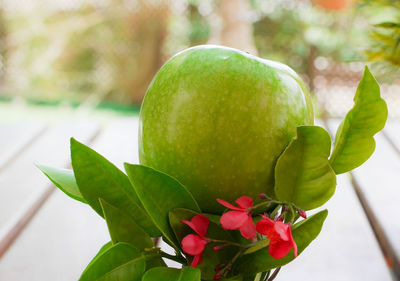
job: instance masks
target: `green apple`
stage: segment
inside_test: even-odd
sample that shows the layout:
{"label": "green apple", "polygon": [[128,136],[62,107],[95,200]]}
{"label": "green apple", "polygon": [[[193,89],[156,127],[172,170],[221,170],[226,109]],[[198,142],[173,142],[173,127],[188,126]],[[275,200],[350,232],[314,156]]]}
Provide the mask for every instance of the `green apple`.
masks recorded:
{"label": "green apple", "polygon": [[219,213],[225,208],[216,203],[216,197],[232,202],[243,195],[255,197],[258,193],[265,193],[274,198],[274,169],[276,160],[296,134],[296,127],[302,125],[312,125],[314,121],[311,99],[302,79],[289,67],[280,63],[265,60],[231,48],[207,45],[190,48],[179,53],[170,59],[159,71],[154,78],[146,94],[140,111],[139,146],[140,163],[166,173],[178,179],[193,195],[204,212]]}

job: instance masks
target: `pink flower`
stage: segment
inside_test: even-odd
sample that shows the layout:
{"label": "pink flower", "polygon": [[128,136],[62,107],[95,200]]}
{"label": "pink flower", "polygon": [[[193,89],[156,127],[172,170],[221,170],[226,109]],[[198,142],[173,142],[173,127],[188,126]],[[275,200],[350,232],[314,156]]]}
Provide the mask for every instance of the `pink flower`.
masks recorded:
{"label": "pink flower", "polygon": [[247,239],[254,239],[257,237],[256,228],[252,219],[250,209],[253,205],[252,197],[244,196],[239,198],[235,201],[239,207],[237,207],[221,199],[217,199],[217,202],[230,209],[234,211],[229,211],[222,215],[220,221],[221,224],[224,229],[234,230],[235,229],[239,229],[243,237]]}
{"label": "pink flower", "polygon": [[297,246],[292,236],[290,224],[286,224],[281,221],[275,221],[265,216],[261,216],[264,218],[257,223],[256,228],[259,233],[267,236],[270,241],[269,248],[269,253],[273,258],[278,259],[285,257],[289,252],[291,248],[293,248],[295,257],[297,257]]}
{"label": "pink flower", "polygon": [[202,215],[197,215],[192,218],[192,220],[190,221],[183,220],[180,222],[184,223],[194,230],[198,235],[190,234],[184,237],[181,243],[183,251],[188,254],[195,256],[191,264],[192,267],[196,267],[197,265],[201,263],[202,258],[202,254],[208,242],[206,236],[209,225],[209,220],[206,216]]}

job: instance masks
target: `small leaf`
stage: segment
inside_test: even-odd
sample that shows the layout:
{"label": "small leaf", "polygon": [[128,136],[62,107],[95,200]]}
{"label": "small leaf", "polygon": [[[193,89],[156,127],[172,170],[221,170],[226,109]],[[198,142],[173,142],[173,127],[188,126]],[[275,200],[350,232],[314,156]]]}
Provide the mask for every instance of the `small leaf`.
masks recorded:
{"label": "small leaf", "polygon": [[[212,248],[218,244],[213,243],[209,243],[206,247],[202,255],[202,262],[196,267],[201,270],[202,274],[201,275],[203,280],[213,280],[215,273],[214,269],[216,265],[224,263],[230,260],[237,252],[238,248],[230,246],[224,247],[218,252],[213,251]],[[181,241],[187,234],[194,234],[194,231],[190,227],[183,223],[181,223],[181,220],[191,220],[197,213],[186,209],[178,208],[169,212],[170,223],[178,240]],[[236,242],[229,232],[221,228],[220,225],[213,223],[211,220],[209,226],[206,236],[215,239]],[[190,262],[193,257],[189,255]]]}
{"label": "small leaf", "polygon": [[72,170],[57,168],[52,167],[39,164],[35,164],[59,189],[69,196],[74,199],[82,202],[87,203],[83,197],[76,182],[74,174]]}
{"label": "small leaf", "polygon": [[275,193],[278,200],[290,202],[305,210],[314,209],[324,204],[334,193],[336,185],[336,177],[335,173],[331,167],[328,159],[330,154],[331,142],[329,134],[323,128],[316,126],[301,126],[297,128],[297,138],[293,139],[278,160],[275,169]]}
{"label": "small leaf", "polygon": [[82,274],[79,280],[82,281],[117,281],[121,280],[140,281],[145,269],[145,256],[132,246],[126,243],[118,243],[109,248],[104,251],[91,262]]}
{"label": "small leaf", "polygon": [[191,267],[185,267],[181,269],[168,268],[164,267],[157,267],[151,269],[144,274],[142,281],[196,281],[200,281],[201,273],[199,269]]}
{"label": "small leaf", "polygon": [[[275,259],[269,254],[267,249],[264,248],[252,254],[246,255],[240,258],[235,265],[235,270],[237,273],[248,274],[268,271],[269,270],[286,264],[290,262],[294,259],[294,254],[292,249],[286,257],[279,259]],[[302,253],[305,248],[317,237],[321,230],[324,221],[328,213],[327,209],[320,212],[294,225],[292,229],[292,234],[298,248],[298,254]]]}
{"label": "small leaf", "polygon": [[192,195],[176,180],[168,175],[147,167],[140,165],[132,165],[125,162],[125,168],[130,179],[144,207],[154,222],[168,240],[177,248],[179,244],[175,237],[173,232],[169,224],[168,213],[175,208],[186,208],[198,212],[200,212],[198,205]]}
{"label": "small leaf", "polygon": [[122,211],[114,206],[113,206],[102,199],[99,200],[101,204],[105,218],[113,244],[120,242],[125,242],[130,244],[134,246],[139,250],[143,250],[146,248],[152,248],[154,245],[152,241],[150,236],[141,228],[135,223],[135,221],[128,216]]}
{"label": "small leaf", "polygon": [[335,139],[335,144],[333,152],[330,158],[330,163],[336,174],[345,173],[359,166],[363,163],[371,156],[375,149],[375,141],[373,137],[376,133],[383,129],[387,119],[388,111],[386,103],[381,97],[379,85],[367,67],[365,67],[364,75],[358,86],[356,94],[354,98],[355,103],[353,107],[347,114],[337,131]]}
{"label": "small leaf", "polygon": [[100,197],[112,205],[116,206],[127,215],[134,219],[137,224],[153,237],[159,237],[161,234],[143,208],[127,176],[115,166],[95,151],[71,138],[71,151],[72,165],[79,188],[83,196],[91,207],[102,217],[103,213],[99,200]]}

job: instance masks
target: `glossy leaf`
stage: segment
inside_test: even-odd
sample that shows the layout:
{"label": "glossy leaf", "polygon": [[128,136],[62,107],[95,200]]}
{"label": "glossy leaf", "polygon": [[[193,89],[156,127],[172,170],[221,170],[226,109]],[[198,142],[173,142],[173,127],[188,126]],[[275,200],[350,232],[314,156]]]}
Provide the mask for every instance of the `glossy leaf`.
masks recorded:
{"label": "glossy leaf", "polygon": [[366,66],[363,77],[358,86],[356,94],[354,98],[354,106],[347,114],[337,131],[335,139],[335,145],[330,160],[331,165],[337,174],[345,173],[359,166],[363,163],[371,156],[375,149],[375,141],[373,137],[376,133],[383,129],[387,119],[388,111],[386,103],[381,97],[379,85]]}
{"label": "glossy leaf", "polygon": [[[197,266],[201,271],[202,280],[213,280],[215,273],[214,269],[217,264],[225,263],[227,261],[235,255],[238,249],[237,247],[223,247],[220,251],[216,252],[211,249],[218,244],[213,243],[209,243],[206,247],[202,255],[202,262]],[[198,213],[185,209],[179,208],[171,211],[169,214],[170,223],[178,240],[181,241],[187,234],[194,234],[193,230],[185,224],[180,222],[183,220],[190,220]],[[214,239],[237,242],[232,236],[230,231],[223,230],[220,225],[210,221],[210,222],[206,237],[211,237]],[[191,262],[193,257],[188,254],[189,262]]]}
{"label": "glossy leaf", "polygon": [[[252,254],[246,255],[239,259],[235,265],[235,269],[238,273],[247,274],[262,272],[284,265],[290,262],[294,259],[294,254],[292,249],[286,257],[279,259],[274,259],[268,252],[268,248],[264,248]],[[298,254],[301,254],[306,247],[317,237],[320,232],[328,212],[327,210],[324,210],[294,225],[292,230],[292,234],[298,248]]]}
{"label": "glossy leaf", "polygon": [[107,250],[113,246],[113,245],[112,241],[110,241],[108,242],[101,247],[97,254],[93,257],[91,261],[88,265],[87,267],[88,267],[100,256]]}
{"label": "glossy leaf", "polygon": [[91,207],[102,217],[103,213],[99,200],[100,197],[112,205],[116,206],[127,215],[134,219],[137,224],[153,237],[159,237],[161,234],[143,208],[127,176],[115,166],[95,151],[71,138],[71,151],[72,165],[79,188],[83,196]]}
{"label": "glossy leaf", "polygon": [[170,268],[162,267],[157,267],[151,269],[144,274],[142,281],[197,281],[201,281],[201,273],[199,269],[191,267],[185,267],[181,269]]}
{"label": "glossy leaf", "polygon": [[83,197],[76,182],[75,177],[73,171],[68,169],[56,168],[39,164],[35,164],[58,188],[70,197],[74,199],[82,202],[87,203]]}
{"label": "glossy leaf", "polygon": [[169,224],[168,212],[176,208],[186,208],[197,212],[201,212],[193,196],[175,179],[165,174],[145,166],[139,165],[133,165],[125,163],[125,168],[138,196],[147,212],[166,238],[174,245],[178,248],[179,243],[175,238],[174,234]]}
{"label": "glossy leaf", "polygon": [[144,273],[145,267],[145,256],[141,254],[139,250],[126,243],[118,243],[109,248],[104,251],[91,262],[82,274],[79,280],[82,281],[117,281],[122,280],[139,281]]}
{"label": "glossy leaf", "polygon": [[275,169],[275,193],[278,200],[290,202],[305,210],[313,209],[322,205],[329,200],[334,193],[336,185],[336,177],[335,173],[331,167],[328,159],[330,154],[331,144],[329,133],[321,127],[315,126],[301,126],[297,128],[297,137],[293,139],[278,160]]}
{"label": "glossy leaf", "polygon": [[125,242],[130,244],[134,246],[139,250],[143,250],[146,248],[152,248],[154,245],[150,237],[142,228],[138,226],[132,218],[124,214],[124,212],[112,205],[101,199],[100,198],[100,202],[103,210],[104,217],[106,221],[112,241],[115,244],[119,242]]}
{"label": "glossy leaf", "polygon": [[244,255],[250,254],[260,250],[261,249],[269,246],[270,241],[267,239],[263,240],[258,241],[254,246],[253,246],[247,249],[244,253]]}

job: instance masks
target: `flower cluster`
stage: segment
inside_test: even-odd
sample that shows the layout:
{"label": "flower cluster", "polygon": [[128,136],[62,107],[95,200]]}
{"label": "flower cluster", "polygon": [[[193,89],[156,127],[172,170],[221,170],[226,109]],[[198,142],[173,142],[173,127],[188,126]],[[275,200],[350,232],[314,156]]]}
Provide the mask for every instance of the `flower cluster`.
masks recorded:
{"label": "flower cluster", "polygon": [[[252,240],[253,244],[242,245],[228,241],[215,240],[210,237],[206,237],[210,221],[205,215],[196,215],[190,221],[182,220],[182,222],[189,226],[196,234],[190,234],[184,237],[182,241],[182,249],[186,254],[194,256],[191,266],[195,267],[202,261],[202,254],[208,243],[224,243],[221,245],[215,245],[212,250],[217,251],[228,245],[246,248],[250,247],[261,240],[268,240],[268,252],[274,259],[279,259],[284,257],[293,249],[295,258],[297,255],[297,245],[293,238],[291,230],[292,223],[284,222],[285,215],[288,210],[283,203],[281,205],[269,198],[264,194],[260,194],[259,197],[268,201],[255,206],[251,197],[243,196],[236,200],[236,206],[222,199],[216,201],[230,210],[226,212],[221,216],[220,221],[222,228],[229,230],[239,230],[242,236],[247,239]],[[269,214],[262,214],[261,219],[255,225],[252,215],[255,208],[262,206],[269,206],[273,202],[278,206]],[[227,270],[229,271],[233,261],[223,265],[217,265],[215,269],[216,273],[214,279],[217,280],[222,278]],[[306,218],[305,212],[301,209],[297,209],[298,216]],[[276,218],[277,212],[282,207],[281,215]],[[238,251],[239,255],[244,251]]]}

